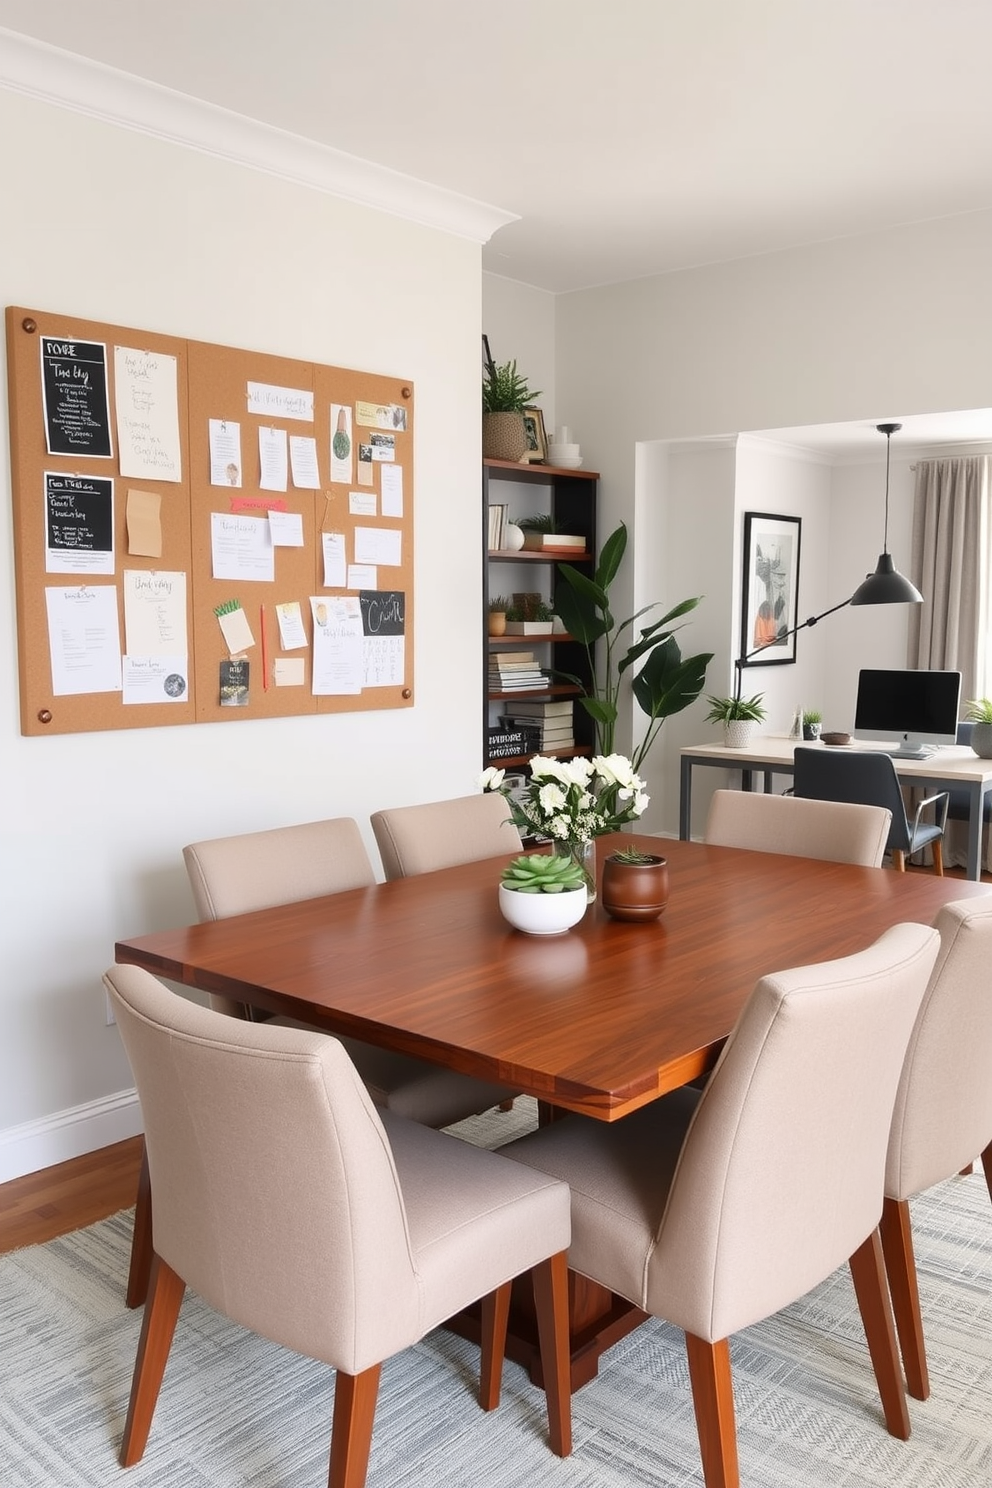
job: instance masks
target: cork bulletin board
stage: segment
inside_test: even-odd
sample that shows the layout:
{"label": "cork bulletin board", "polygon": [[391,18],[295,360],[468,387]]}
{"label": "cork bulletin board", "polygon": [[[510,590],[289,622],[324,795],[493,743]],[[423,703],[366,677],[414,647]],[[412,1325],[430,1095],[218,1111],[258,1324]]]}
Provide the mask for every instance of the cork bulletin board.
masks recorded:
{"label": "cork bulletin board", "polygon": [[280,357],[18,307],[6,314],[21,731],[34,735],[407,707],[413,704],[413,386],[408,380]]}

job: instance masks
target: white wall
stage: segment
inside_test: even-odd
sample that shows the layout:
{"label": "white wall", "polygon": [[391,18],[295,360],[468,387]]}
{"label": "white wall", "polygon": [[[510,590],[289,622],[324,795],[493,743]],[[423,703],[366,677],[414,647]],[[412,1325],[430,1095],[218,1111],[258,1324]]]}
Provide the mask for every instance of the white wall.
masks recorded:
{"label": "white wall", "polygon": [[[828,422],[877,421],[902,415],[988,406],[988,347],[992,342],[992,213],[987,212],[559,297],[556,307],[556,398],[582,441],[589,466],[600,469],[603,531],[638,511],[637,466],[639,447],[646,441],[686,439]],[[848,494],[843,483],[828,535],[830,582],[821,586],[824,606],[850,592],[874,564],[882,544],[881,466],[874,466]],[[868,637],[880,656],[896,649],[902,665],[905,645],[894,632],[900,620],[860,610],[826,620],[817,643],[835,655],[844,637],[843,667]],[[684,728],[694,723],[692,743],[705,736],[698,723],[705,709],[699,706],[667,725],[662,781],[653,790],[662,798],[666,830],[677,823],[678,772],[676,747]],[[738,621],[720,599],[723,668],[713,663],[713,690],[724,691]],[[692,565],[701,548],[671,543],[677,581],[660,597],[668,601],[693,588],[682,560]],[[909,566],[909,545],[899,527],[908,519],[908,501],[890,514],[890,547],[904,572]],[[843,705],[843,687],[826,680],[822,681],[827,708]],[[810,551],[804,532],[803,609],[813,593],[804,587]],[[803,635],[799,654],[813,655]],[[704,635],[701,613],[692,634]],[[780,509],[764,501],[756,509]]]}
{"label": "white wall", "polygon": [[[481,282],[479,246],[464,239],[404,222],[275,178],[0,91],[0,135],[12,145],[0,153],[0,197],[6,204],[0,274],[4,302],[410,378],[415,383],[416,704],[411,710],[32,739],[19,735],[11,522],[0,554],[0,620],[6,664],[0,674],[0,761],[5,784],[0,854],[4,889],[0,1005],[0,1179],[73,1155],[136,1130],[129,1072],[116,1028],[106,1026],[100,975],[113,958],[114,941],[193,918],[179,850],[198,838],[335,815],[356,816],[375,855],[366,819],[378,807],[473,791],[480,764],[478,680],[481,668],[479,503]],[[0,459],[3,502],[10,509],[7,451]]]}
{"label": "white wall", "polygon": [[549,441],[556,427],[555,310],[556,298],[552,293],[491,274],[484,274],[482,280],[483,330],[488,337],[493,360],[500,364],[516,360],[518,372],[537,395],[535,401],[542,411]]}

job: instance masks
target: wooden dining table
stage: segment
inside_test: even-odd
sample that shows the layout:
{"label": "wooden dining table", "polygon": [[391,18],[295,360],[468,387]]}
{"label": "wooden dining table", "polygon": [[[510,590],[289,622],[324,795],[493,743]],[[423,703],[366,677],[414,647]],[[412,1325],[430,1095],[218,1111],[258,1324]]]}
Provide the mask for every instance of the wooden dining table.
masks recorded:
{"label": "wooden dining table", "polygon": [[[669,861],[670,901],[658,921],[643,923],[616,922],[596,902],[574,929],[554,937],[534,937],[512,929],[499,913],[497,887],[505,858],[496,858],[303,902],[122,940],[116,944],[116,960],[137,964],[165,978],[507,1085],[552,1107],[612,1122],[709,1071],[757,979],[765,973],[857,952],[901,920],[930,923],[943,903],[991,892],[988,886],[964,881],[625,834],[598,842],[599,859],[620,844],[663,853]],[[599,1353],[641,1319],[631,1305],[573,1277],[572,1322],[573,1387],[593,1376]],[[539,1363],[529,1338],[517,1336],[511,1348],[539,1378]]]}

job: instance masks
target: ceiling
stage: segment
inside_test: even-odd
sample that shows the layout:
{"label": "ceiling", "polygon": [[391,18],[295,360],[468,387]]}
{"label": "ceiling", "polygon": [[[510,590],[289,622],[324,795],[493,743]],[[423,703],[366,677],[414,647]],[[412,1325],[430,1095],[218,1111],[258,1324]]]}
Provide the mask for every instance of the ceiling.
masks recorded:
{"label": "ceiling", "polygon": [[987,0],[616,0],[506,0],[487,6],[468,0],[280,0],[43,0],[0,0],[1,26],[513,214],[484,247],[485,269],[556,293],[626,280],[992,207],[992,7]]}

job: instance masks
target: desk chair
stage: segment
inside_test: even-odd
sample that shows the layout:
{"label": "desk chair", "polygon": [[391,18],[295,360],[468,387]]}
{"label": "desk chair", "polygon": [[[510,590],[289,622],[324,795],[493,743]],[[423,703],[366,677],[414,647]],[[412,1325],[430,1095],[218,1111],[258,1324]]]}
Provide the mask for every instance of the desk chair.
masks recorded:
{"label": "desk chair", "polygon": [[718,790],[712,796],[705,831],[705,842],[711,844],[874,867],[881,866],[891,824],[891,811],[877,806],[838,803],[746,791]]}
{"label": "desk chair", "polygon": [[908,1200],[933,1185],[971,1167],[975,1154],[980,1152],[987,1185],[992,1197],[992,1000],[987,983],[992,956],[992,898],[946,904],[934,920],[941,937],[939,957],[913,1030],[898,1090],[886,1164],[885,1195],[881,1229],[883,1248],[909,1393],[922,1401],[930,1393]]}
{"label": "desk chair", "polygon": [[[970,821],[970,803],[968,790],[958,787],[952,787],[948,792],[948,802],[947,815],[948,819]],[[957,725],[956,744],[971,746],[972,733],[974,726],[974,722],[961,722]],[[984,797],[983,812],[983,823],[988,823],[992,817],[992,795]]]}
{"label": "desk chair", "polygon": [[[375,876],[356,822],[348,817],[196,842],[182,851],[199,919],[207,921],[375,884]],[[438,1129],[502,1103],[513,1093],[507,1089],[425,1061],[347,1037],[341,1041],[377,1104]],[[152,1250],[151,1194],[147,1162],[143,1159],[138,1189],[126,1305],[137,1308],[146,1298]],[[210,994],[211,1007],[242,1020],[262,1019],[265,1015],[241,1003]],[[279,1018],[271,1021],[299,1027],[299,1022]]]}
{"label": "desk chair", "polygon": [[137,1085],[155,1194],[155,1252],[120,1454],[121,1466],[133,1466],[143,1454],[186,1285],[235,1323],[337,1369],[329,1470],[330,1488],[362,1488],[366,1477],[381,1363],[469,1304],[482,1297],[480,1405],[488,1411],[498,1404],[511,1278],[532,1270],[552,1450],[562,1457],[571,1451],[567,1305],[568,1190],[497,1155],[376,1108],[341,1043],[328,1035],[229,1018],[176,995],[139,967],[115,966],[104,979]]}
{"label": "desk chair", "polygon": [[507,802],[498,792],[378,811],[371,816],[371,824],[380,853],[387,881],[498,856],[509,858],[523,851],[520,834],[510,818]]}
{"label": "desk chair", "polygon": [[570,1183],[573,1196],[569,1267],[684,1330],[706,1488],[739,1488],[729,1335],[780,1311],[849,1261],[888,1429],[905,1440],[910,1430],[878,1235],[886,1150],[895,1096],[908,1041],[940,943],[935,930],[906,923],[889,930],[869,949],[845,958],[765,976],[749,998],[704,1090],[684,1086],[613,1124],[570,1115],[500,1149],[503,1154]]}
{"label": "desk chair", "polygon": [[[909,822],[902,791],[892,758],[887,754],[874,751],[823,748],[796,748],[794,756],[794,794],[798,798],[879,805],[888,808],[892,817],[887,845],[896,870],[905,872],[906,856],[913,856],[929,845],[932,851],[934,873],[943,877],[942,841],[948,801],[948,791],[942,791],[923,799],[917,806],[912,826]],[[922,813],[932,806],[937,820],[932,824],[922,822]]]}

